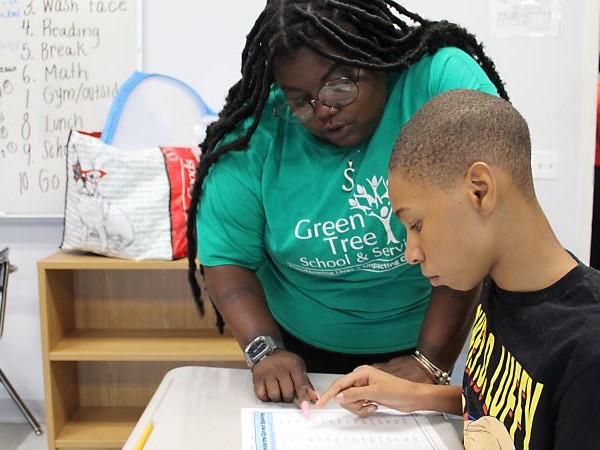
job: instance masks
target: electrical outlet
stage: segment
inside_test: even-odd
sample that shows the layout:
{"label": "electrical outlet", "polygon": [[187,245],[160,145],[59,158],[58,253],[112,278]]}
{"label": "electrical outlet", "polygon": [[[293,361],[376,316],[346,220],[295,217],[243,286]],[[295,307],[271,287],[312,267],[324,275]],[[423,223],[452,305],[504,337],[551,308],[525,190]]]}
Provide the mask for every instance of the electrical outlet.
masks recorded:
{"label": "electrical outlet", "polygon": [[558,152],[554,151],[534,151],[532,153],[531,162],[533,178],[543,180],[556,180],[558,177]]}

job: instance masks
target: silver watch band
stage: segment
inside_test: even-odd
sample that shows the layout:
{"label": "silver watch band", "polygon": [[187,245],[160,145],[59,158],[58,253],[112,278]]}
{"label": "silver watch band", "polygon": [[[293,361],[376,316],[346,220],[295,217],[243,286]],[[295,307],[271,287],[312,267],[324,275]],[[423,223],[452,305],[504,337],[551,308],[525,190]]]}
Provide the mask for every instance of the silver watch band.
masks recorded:
{"label": "silver watch band", "polygon": [[251,368],[268,356],[272,354],[277,348],[283,348],[283,344],[280,340],[268,335],[261,335],[256,337],[248,343],[244,350],[245,359],[249,368]]}

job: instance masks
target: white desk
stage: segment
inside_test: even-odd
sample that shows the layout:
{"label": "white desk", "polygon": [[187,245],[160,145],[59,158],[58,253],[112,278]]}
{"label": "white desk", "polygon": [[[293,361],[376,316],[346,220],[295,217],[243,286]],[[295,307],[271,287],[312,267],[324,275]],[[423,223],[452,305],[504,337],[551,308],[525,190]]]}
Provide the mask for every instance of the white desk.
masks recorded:
{"label": "white desk", "polygon": [[[294,404],[278,403],[263,403],[255,397],[252,387],[251,372],[246,369],[233,369],[187,366],[174,369],[166,374],[124,446],[122,450],[134,450],[148,423],[153,419],[154,427],[145,445],[143,450],[169,450],[174,449],[197,450],[239,450],[241,446],[241,429],[240,408],[297,408]],[[450,449],[463,449],[458,433],[462,426],[461,420],[447,421],[443,415],[428,415],[427,417]],[[338,375],[322,374],[309,374],[310,378],[318,392],[323,392]],[[333,408],[340,408],[334,401],[327,405]]]}

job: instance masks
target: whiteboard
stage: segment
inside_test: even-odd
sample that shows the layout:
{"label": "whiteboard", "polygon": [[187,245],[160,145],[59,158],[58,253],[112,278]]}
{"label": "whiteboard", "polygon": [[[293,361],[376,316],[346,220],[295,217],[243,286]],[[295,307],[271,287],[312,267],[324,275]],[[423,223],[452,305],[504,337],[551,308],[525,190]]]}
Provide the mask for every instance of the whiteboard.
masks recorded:
{"label": "whiteboard", "polygon": [[68,135],[71,129],[101,131],[113,97],[119,86],[136,68],[139,50],[138,39],[138,0],[0,0],[0,217],[58,217],[63,216],[66,169],[65,154]]}

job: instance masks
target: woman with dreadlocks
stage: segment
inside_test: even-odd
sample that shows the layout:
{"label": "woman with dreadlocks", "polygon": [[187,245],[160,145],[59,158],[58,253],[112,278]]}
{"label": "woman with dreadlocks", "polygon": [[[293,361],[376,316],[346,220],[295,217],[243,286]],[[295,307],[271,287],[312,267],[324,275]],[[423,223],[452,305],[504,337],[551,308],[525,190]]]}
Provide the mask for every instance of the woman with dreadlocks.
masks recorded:
{"label": "woman with dreadlocks", "polygon": [[456,292],[435,284],[404,260],[406,231],[391,211],[387,189],[387,164],[397,133],[422,104],[437,94],[455,88],[475,89],[507,97],[500,77],[474,36],[454,23],[427,21],[390,0],[269,0],[249,33],[242,55],[242,77],[230,90],[218,120],[208,128],[193,193],[188,226],[190,281],[201,311],[200,292],[195,276],[197,256],[200,260],[208,293],[218,312],[220,329],[225,322],[243,348],[252,371],[255,393],[261,401],[298,401],[304,407],[317,396],[305,372],[345,373],[362,364],[370,364],[391,373],[417,381],[445,383],[472,323],[476,292]]}

